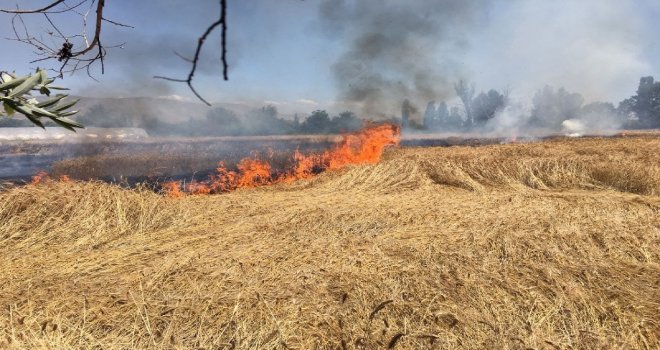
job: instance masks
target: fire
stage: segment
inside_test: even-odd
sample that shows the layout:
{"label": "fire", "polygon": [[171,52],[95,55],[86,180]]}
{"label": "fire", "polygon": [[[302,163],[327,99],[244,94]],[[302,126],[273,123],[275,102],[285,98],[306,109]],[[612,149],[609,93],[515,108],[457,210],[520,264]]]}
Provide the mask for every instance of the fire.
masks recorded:
{"label": "fire", "polygon": [[31,180],[30,185],[35,185],[46,182],[50,180],[49,176],[46,172],[42,171],[39,171],[39,172],[31,177]]}
{"label": "fire", "polygon": [[56,181],[63,183],[68,183],[72,181],[70,177],[67,175],[61,175],[56,179],[51,178],[51,177],[47,172],[43,171],[39,171],[38,173],[32,176],[29,185],[34,185],[45,184],[50,183]]}
{"label": "fire", "polygon": [[369,126],[362,130],[355,133],[342,135],[342,140],[332,149],[322,153],[306,155],[297,150],[293,153],[294,166],[283,171],[276,172],[268,161],[262,160],[256,155],[240,160],[235,170],[230,170],[224,162],[220,162],[215,174],[206,181],[202,182],[193,182],[183,185],[179,182],[167,182],[162,185],[165,193],[170,197],[177,198],[187,194],[206,194],[227,192],[242,188],[252,188],[281,183],[289,183],[297,180],[310,178],[319,173],[328,170],[336,170],[354,164],[376,164],[380,159],[385,147],[392,145],[398,145],[400,141],[400,130],[398,126],[387,124]]}
{"label": "fire", "polygon": [[179,183],[174,181],[169,181],[171,182],[166,182],[162,184],[162,189],[163,191],[168,197],[173,198],[179,198],[184,196],[184,193],[181,191]]}
{"label": "fire", "polygon": [[[386,146],[398,145],[400,141],[400,129],[397,125],[385,124],[369,125],[364,129],[354,133],[342,135],[342,139],[331,149],[321,153],[309,154],[304,154],[298,150],[294,151],[291,159],[293,164],[290,168],[282,170],[276,170],[268,161],[261,159],[257,153],[239,161],[234,170],[230,169],[225,162],[219,162],[216,173],[204,181],[195,181],[184,183],[177,181],[164,182],[160,186],[163,193],[171,198],[178,198],[188,195],[203,195],[228,192],[241,188],[252,188],[281,183],[290,183],[297,180],[310,178],[326,170],[337,170],[353,164],[376,164],[380,159]],[[46,172],[40,172],[32,177],[31,185],[36,185],[53,181]],[[57,180],[61,182],[68,182],[72,180],[66,175],[62,175]],[[271,160],[273,155],[273,150],[268,150]]]}

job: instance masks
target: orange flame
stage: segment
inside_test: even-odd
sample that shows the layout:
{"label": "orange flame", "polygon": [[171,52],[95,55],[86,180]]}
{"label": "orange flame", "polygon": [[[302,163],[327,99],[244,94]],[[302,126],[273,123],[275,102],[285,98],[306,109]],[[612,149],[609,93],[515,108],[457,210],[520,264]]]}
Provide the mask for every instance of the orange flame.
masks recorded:
{"label": "orange flame", "polygon": [[306,155],[297,150],[292,154],[295,165],[290,169],[277,173],[273,171],[271,164],[254,156],[242,159],[236,166],[236,171],[229,170],[224,162],[220,162],[215,174],[206,183],[194,182],[182,187],[179,182],[169,182],[163,184],[163,190],[170,197],[177,198],[187,194],[205,194],[227,192],[242,188],[251,188],[280,183],[288,183],[301,179],[307,179],[326,170],[337,170],[352,164],[374,164],[379,161],[385,148],[390,145],[398,145],[400,141],[400,130],[398,126],[389,124],[382,124],[369,126],[355,133],[342,135],[342,140],[332,149],[322,153]]}
{"label": "orange flame", "polygon": [[[297,180],[310,178],[326,170],[337,170],[352,164],[376,164],[380,159],[386,146],[398,145],[400,141],[400,127],[390,124],[381,124],[377,125],[369,125],[364,129],[354,133],[342,135],[342,140],[333,148],[322,153],[305,155],[297,149],[292,156],[294,166],[283,171],[275,171],[269,162],[261,159],[255,154],[239,161],[235,170],[229,170],[224,161],[220,162],[215,174],[205,181],[193,181],[182,185],[181,181],[172,181],[161,183],[162,193],[171,198],[179,198],[189,194],[196,195],[227,192],[242,188],[250,188],[281,183],[290,183]],[[53,181],[46,172],[40,172],[32,177],[31,185]],[[66,175],[62,175],[57,180],[61,182],[68,182],[72,180]],[[273,151],[269,149],[271,159],[273,155]]]}
{"label": "orange flame", "polygon": [[163,192],[167,197],[174,198],[179,198],[184,196],[184,193],[181,191],[179,182],[173,181],[169,181],[171,182],[166,182],[162,184],[162,188]]}
{"label": "orange flame", "polygon": [[36,185],[42,183],[44,183],[50,181],[50,177],[47,173],[43,171],[39,171],[39,172],[31,177],[31,180],[30,185]]}

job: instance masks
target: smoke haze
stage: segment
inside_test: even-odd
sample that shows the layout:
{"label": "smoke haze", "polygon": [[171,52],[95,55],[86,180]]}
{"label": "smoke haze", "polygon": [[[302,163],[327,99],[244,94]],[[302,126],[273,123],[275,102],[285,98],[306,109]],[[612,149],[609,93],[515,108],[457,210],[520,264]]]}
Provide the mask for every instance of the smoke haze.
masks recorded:
{"label": "smoke haze", "polygon": [[[320,13],[327,35],[334,40],[340,40],[344,49],[332,68],[340,101],[372,117],[398,115],[403,98],[420,107],[431,101],[449,101],[458,106],[452,84],[460,78],[477,84],[477,91],[508,88],[518,102],[512,109],[519,111],[530,102],[535,92],[548,84],[584,94],[587,102],[600,100],[616,102],[634,92],[639,78],[652,70],[646,53],[653,39],[644,9],[658,6],[649,1],[634,2],[611,0],[561,1],[466,1],[454,0],[413,2],[369,0],[365,1],[328,1],[321,4]],[[509,121],[513,118],[501,117]]]}
{"label": "smoke haze", "polygon": [[341,101],[365,114],[375,116],[386,116],[396,114],[403,99],[408,98],[414,103],[437,98],[448,98],[452,93],[452,82],[462,76],[462,69],[459,58],[467,49],[467,33],[474,25],[478,16],[488,7],[485,1],[474,1],[448,0],[428,2],[411,2],[372,0],[362,1],[328,1],[321,4],[320,16],[332,35],[339,37],[346,49],[332,66],[332,71],[336,81]]}

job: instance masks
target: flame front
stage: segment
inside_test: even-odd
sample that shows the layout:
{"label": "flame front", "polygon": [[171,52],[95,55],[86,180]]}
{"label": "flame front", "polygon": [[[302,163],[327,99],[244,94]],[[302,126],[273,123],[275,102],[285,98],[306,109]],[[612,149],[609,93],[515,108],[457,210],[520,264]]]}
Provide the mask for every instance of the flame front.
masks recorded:
{"label": "flame front", "polygon": [[236,166],[236,171],[229,170],[224,162],[220,162],[216,174],[211,176],[206,182],[192,182],[182,186],[180,182],[168,182],[163,184],[163,190],[170,197],[176,198],[188,194],[206,194],[227,192],[242,188],[251,188],[280,183],[289,183],[301,179],[307,179],[326,170],[336,170],[354,164],[376,164],[380,159],[386,146],[398,145],[400,141],[400,127],[391,124],[370,125],[362,130],[354,133],[342,135],[342,139],[334,148],[319,154],[312,154],[306,155],[297,150],[293,154],[294,166],[282,172],[274,172],[270,163],[255,156],[242,159]]}

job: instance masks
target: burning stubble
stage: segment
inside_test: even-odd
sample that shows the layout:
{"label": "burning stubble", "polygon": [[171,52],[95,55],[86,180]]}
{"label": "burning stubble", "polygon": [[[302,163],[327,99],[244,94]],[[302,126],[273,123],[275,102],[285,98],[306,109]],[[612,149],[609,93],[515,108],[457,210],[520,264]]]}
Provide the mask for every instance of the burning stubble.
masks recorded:
{"label": "burning stubble", "polygon": [[325,152],[306,155],[296,150],[293,154],[294,166],[288,169],[278,171],[267,161],[254,156],[242,159],[238,163],[235,170],[229,169],[224,162],[220,162],[215,174],[205,181],[183,184],[179,182],[166,182],[163,186],[163,191],[170,197],[178,198],[188,194],[207,194],[229,192],[241,188],[252,188],[281,183],[290,183],[297,180],[307,179],[327,170],[337,170],[353,164],[376,164],[380,159],[385,147],[400,144],[400,127],[390,124],[383,124],[368,127],[358,132],[342,135],[342,140],[333,148]]}

